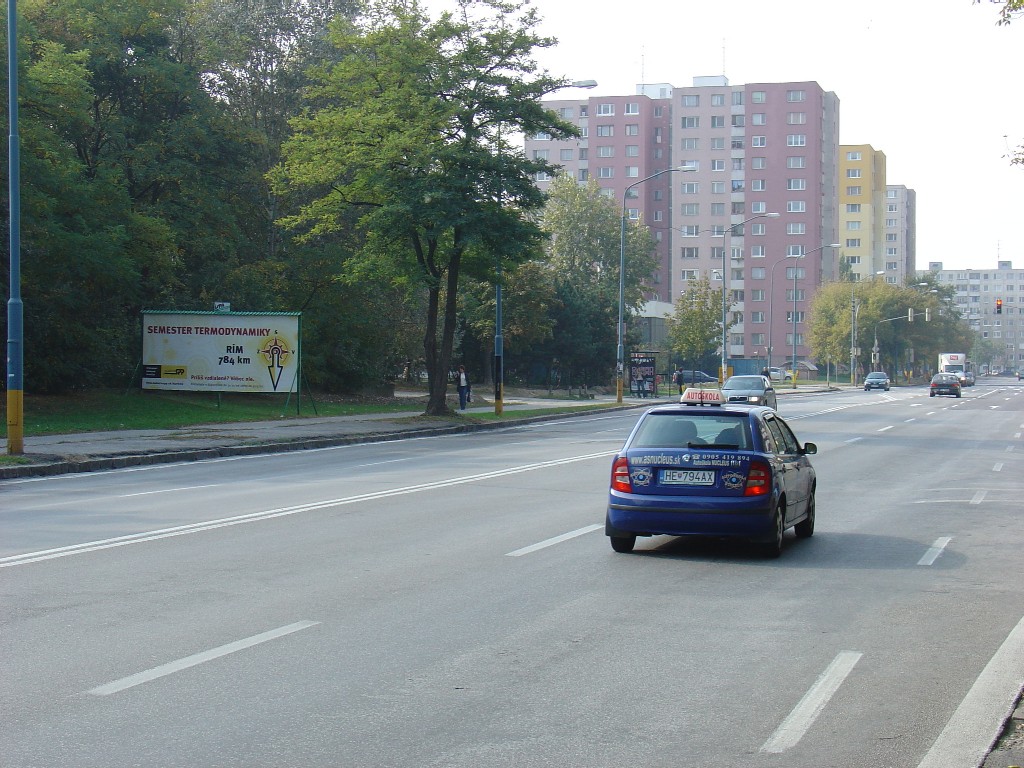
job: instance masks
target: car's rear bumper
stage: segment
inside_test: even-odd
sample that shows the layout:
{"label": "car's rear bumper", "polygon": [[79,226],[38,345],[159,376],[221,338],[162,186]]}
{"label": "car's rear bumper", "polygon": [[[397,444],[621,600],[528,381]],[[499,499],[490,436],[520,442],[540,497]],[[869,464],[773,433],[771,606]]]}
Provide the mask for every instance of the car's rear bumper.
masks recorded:
{"label": "car's rear bumper", "polygon": [[641,497],[634,495],[613,493],[608,503],[605,532],[610,536],[641,535],[674,535],[731,536],[750,538],[762,538],[774,535],[771,497],[718,497],[699,500],[657,496]]}

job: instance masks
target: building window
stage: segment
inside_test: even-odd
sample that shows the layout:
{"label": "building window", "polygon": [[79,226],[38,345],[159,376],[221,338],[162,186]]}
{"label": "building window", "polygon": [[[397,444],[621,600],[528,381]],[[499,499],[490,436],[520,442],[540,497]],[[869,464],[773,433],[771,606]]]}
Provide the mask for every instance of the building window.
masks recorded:
{"label": "building window", "polygon": [[754,179],[751,183],[751,191],[766,191],[766,179]]}
{"label": "building window", "polygon": [[558,110],[559,117],[565,120],[571,120],[574,116],[574,112],[573,108],[569,107],[563,107]]}
{"label": "building window", "polygon": [[663,221],[663,211],[659,210],[658,210],[654,212],[654,221],[659,222]]}
{"label": "building window", "polygon": [[857,179],[862,177],[861,169],[857,168],[848,168],[846,172],[846,177],[852,179]]}
{"label": "building window", "polygon": [[611,137],[614,135],[613,126],[611,125],[598,125],[596,128],[596,135],[599,137]]}
{"label": "building window", "polygon": [[711,128],[725,128],[725,120],[724,116],[720,115],[712,115],[711,118]]}
{"label": "building window", "polygon": [[574,150],[572,149],[560,149],[560,161],[564,162],[573,160]]}
{"label": "building window", "polygon": [[787,114],[787,124],[792,125],[802,125],[807,123],[807,115],[803,112],[791,112]]}
{"label": "building window", "polygon": [[[848,238],[845,242],[847,248],[859,248],[861,245],[861,238]],[[855,258],[858,259],[859,264],[859,257],[851,257],[850,263],[856,263],[852,260]]]}
{"label": "building window", "polygon": [[751,136],[751,147],[767,147],[767,136]]}
{"label": "building window", "polygon": [[886,242],[898,242],[898,235],[895,233],[886,233],[885,238]]}
{"label": "building window", "polygon": [[597,155],[601,158],[609,158],[614,156],[614,147],[605,145],[597,148],[598,150]]}
{"label": "building window", "polygon": [[538,171],[535,176],[535,181],[549,181],[550,177],[548,173],[544,171]]}
{"label": "building window", "polygon": [[546,141],[551,140],[551,134],[544,132],[539,132],[534,135],[534,140],[541,141]]}
{"label": "building window", "polygon": [[859,151],[848,151],[846,154],[846,159],[849,161],[858,161],[862,159],[862,153]]}
{"label": "building window", "polygon": [[787,190],[794,191],[806,190],[807,186],[806,179],[800,178],[789,178],[787,181]]}
{"label": "building window", "polygon": [[787,212],[794,213],[801,213],[806,212],[806,201],[787,201]]}
{"label": "building window", "polygon": [[898,206],[895,204],[888,204],[887,207],[887,212],[893,213],[898,212]]}
{"label": "building window", "polygon": [[745,187],[745,182],[741,179],[734,179],[731,183],[731,188],[733,192],[739,192],[743,191]]}
{"label": "building window", "polygon": [[[752,258],[765,258],[765,245],[752,245],[750,249],[750,254]],[[762,277],[765,270],[762,268],[757,268],[752,271],[752,277],[757,277],[755,273],[760,272]]]}
{"label": "building window", "polygon": [[742,150],[744,147],[744,140],[742,136],[732,136],[731,139],[731,149],[736,150]]}
{"label": "building window", "polygon": [[725,137],[711,137],[711,144],[710,148],[713,150],[725,150]]}
{"label": "building window", "polygon": [[625,149],[625,155],[628,157],[639,157],[639,145],[627,145]]}
{"label": "building window", "polygon": [[[898,256],[898,248],[891,247],[886,249],[886,255],[893,257]],[[895,270],[898,266],[893,266],[890,268]],[[894,265],[897,263],[893,262]]]}
{"label": "building window", "polygon": [[682,279],[685,281],[698,279],[698,270],[683,270],[681,274]]}
{"label": "building window", "polygon": [[846,186],[846,194],[849,196],[860,196],[862,193],[862,186]]}
{"label": "building window", "polygon": [[615,105],[610,103],[605,103],[603,104],[599,104],[597,114],[600,116],[611,116],[615,115]]}
{"label": "building window", "polygon": [[663,115],[663,108],[660,106],[656,106],[654,109],[654,117],[657,118],[661,118]]}
{"label": "building window", "polygon": [[854,231],[861,229],[861,221],[857,220],[851,220],[846,222],[846,226],[847,230]]}
{"label": "building window", "polygon": [[699,225],[683,225],[680,229],[681,234],[685,237],[697,237],[699,234]]}
{"label": "building window", "polygon": [[761,104],[766,103],[766,99],[767,95],[765,91],[753,91],[751,94],[751,102],[755,104]]}
{"label": "building window", "polygon": [[584,182],[588,181],[589,177],[589,169],[579,169],[578,180]]}
{"label": "building window", "polygon": [[681,258],[686,259],[695,259],[699,258],[699,247],[695,246],[689,247],[682,247],[681,252]]}
{"label": "building window", "polygon": [[767,124],[766,117],[766,113],[753,113],[751,117],[751,124],[755,126],[763,126]]}
{"label": "building window", "polygon": [[724,182],[719,181],[711,183],[711,192],[714,194],[724,194],[726,191]]}
{"label": "building window", "polygon": [[681,163],[681,166],[687,168],[691,168],[695,170],[699,170],[699,161],[695,160],[686,160]]}
{"label": "building window", "polygon": [[725,203],[717,202],[719,203],[711,203],[711,215],[719,217],[726,215],[725,207]]}
{"label": "building window", "polygon": [[733,201],[731,204],[731,213],[735,215],[743,215],[745,212],[745,203],[742,201]]}
{"label": "building window", "polygon": [[639,124],[625,124],[625,135],[630,136],[635,136],[639,135]]}
{"label": "building window", "polygon": [[699,128],[699,117],[695,116],[690,116],[686,117],[683,117],[681,127],[684,129],[694,129]]}
{"label": "building window", "polygon": [[626,166],[626,176],[629,178],[639,178],[639,168],[636,166]]}
{"label": "building window", "polygon": [[687,150],[694,151],[699,149],[699,138],[684,138],[682,141],[682,149]]}
{"label": "building window", "polygon": [[802,156],[789,156],[787,159],[787,168],[794,169],[802,169],[806,167],[806,157]]}
{"label": "building window", "polygon": [[681,102],[682,106],[687,107],[698,107],[700,98],[699,95],[693,94],[683,94]]}
{"label": "building window", "polygon": [[699,193],[699,182],[684,182],[681,187],[682,194],[690,195],[694,195]]}
{"label": "building window", "polygon": [[898,226],[896,218],[887,218],[885,221],[885,227],[894,227]]}
{"label": "building window", "polygon": [[733,91],[731,94],[731,102],[732,106],[743,106],[744,102],[744,91]]}
{"label": "building window", "polygon": [[628,211],[628,218],[631,220],[639,220],[640,216],[639,209],[634,208],[630,208]]}
{"label": "building window", "polygon": [[625,110],[624,114],[629,115],[639,115],[640,112],[638,103],[627,103],[625,106]]}
{"label": "building window", "polygon": [[751,323],[765,323],[765,313],[761,311],[755,311],[750,313],[750,319]]}
{"label": "building window", "polygon": [[613,178],[613,167],[600,167],[598,170],[598,177],[604,179]]}
{"label": "building window", "polygon": [[725,159],[713,159],[711,162],[711,171],[725,171]]}
{"label": "building window", "polygon": [[731,123],[732,127],[737,128],[745,126],[745,115],[739,114],[735,114],[731,116]]}
{"label": "building window", "polygon": [[752,163],[751,168],[757,170],[766,169],[766,157],[752,157]]}
{"label": "building window", "polygon": [[752,289],[751,292],[751,301],[765,301],[766,297],[766,293],[764,289]]}
{"label": "building window", "polygon": [[806,92],[802,90],[787,90],[787,102],[802,102],[806,100]]}
{"label": "building window", "polygon": [[766,202],[762,201],[751,202],[751,214],[760,214],[766,212]]}
{"label": "building window", "polygon": [[579,160],[583,161],[588,160],[589,154],[589,148],[579,148]]}
{"label": "building window", "polygon": [[549,150],[545,149],[543,150],[534,150],[533,155],[534,160],[541,160],[546,161],[549,157]]}
{"label": "building window", "polygon": [[694,217],[699,216],[699,203],[683,203],[681,209],[682,216]]}
{"label": "building window", "polygon": [[846,213],[861,213],[861,204],[846,204]]}
{"label": "building window", "polygon": [[806,146],[806,135],[800,134],[791,134],[787,136],[787,146],[794,147],[801,147]]}
{"label": "building window", "polygon": [[765,235],[766,231],[766,227],[765,223],[761,222],[756,222],[751,224],[751,236],[761,236]]}
{"label": "building window", "polygon": [[725,99],[724,94],[712,94],[711,99],[711,106],[725,106]]}
{"label": "building window", "polygon": [[735,157],[731,159],[732,170],[737,171],[744,171],[744,158],[740,157]]}
{"label": "building window", "polygon": [[789,235],[802,235],[806,234],[806,224],[801,222],[789,222],[786,226],[786,233]]}

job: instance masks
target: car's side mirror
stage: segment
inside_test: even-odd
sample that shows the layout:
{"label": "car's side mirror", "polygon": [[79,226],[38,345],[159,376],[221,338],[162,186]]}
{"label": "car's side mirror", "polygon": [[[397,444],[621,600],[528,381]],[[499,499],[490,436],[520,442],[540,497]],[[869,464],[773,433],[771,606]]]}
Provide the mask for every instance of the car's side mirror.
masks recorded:
{"label": "car's side mirror", "polygon": [[817,446],[812,442],[808,442],[804,444],[802,451],[803,455],[813,455],[817,453]]}

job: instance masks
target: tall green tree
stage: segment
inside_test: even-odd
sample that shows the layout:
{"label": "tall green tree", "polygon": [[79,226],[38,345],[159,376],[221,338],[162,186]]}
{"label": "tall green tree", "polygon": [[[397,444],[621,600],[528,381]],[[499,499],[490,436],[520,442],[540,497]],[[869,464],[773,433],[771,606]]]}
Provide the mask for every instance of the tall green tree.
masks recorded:
{"label": "tall green tree", "polygon": [[[560,174],[551,183],[542,223],[549,236],[548,260],[558,300],[553,306],[554,329],[552,339],[536,351],[542,360],[558,359],[561,368],[575,373],[574,378],[586,384],[594,383],[594,376],[612,378],[616,358],[621,246],[621,212],[593,180],[582,186],[569,175]],[[629,222],[626,229],[625,272],[622,276],[624,289],[624,319],[629,329],[629,317],[642,306],[645,283],[655,268],[654,243],[648,229],[639,222]],[[627,347],[635,332],[626,339]]]}
{"label": "tall green tree", "polygon": [[525,1],[462,0],[459,14],[446,13],[432,22],[415,0],[372,0],[356,23],[336,22],[330,38],[341,54],[339,61],[316,70],[308,112],[293,121],[294,134],[284,145],[283,162],[274,175],[275,191],[299,191],[310,199],[286,222],[311,237],[341,231],[354,210],[366,241],[347,268],[362,268],[395,285],[404,281],[424,287],[427,296],[423,346],[429,377],[428,414],[447,412],[446,390],[457,323],[457,302],[462,275],[483,279],[493,276],[497,262],[508,268],[532,255],[543,233],[527,214],[542,207],[543,197],[532,181],[538,170],[553,171],[546,163],[528,159],[506,142],[509,135],[544,132],[558,138],[574,135],[576,130],[539,105],[542,97],[567,83],[535,70],[534,51],[554,42],[537,34],[538,17]]}
{"label": "tall green tree", "polygon": [[704,274],[696,280],[687,282],[685,289],[677,299],[673,316],[668,320],[667,327],[668,342],[672,351],[682,356],[692,370],[700,369],[721,343],[721,292],[713,288],[708,275]]}

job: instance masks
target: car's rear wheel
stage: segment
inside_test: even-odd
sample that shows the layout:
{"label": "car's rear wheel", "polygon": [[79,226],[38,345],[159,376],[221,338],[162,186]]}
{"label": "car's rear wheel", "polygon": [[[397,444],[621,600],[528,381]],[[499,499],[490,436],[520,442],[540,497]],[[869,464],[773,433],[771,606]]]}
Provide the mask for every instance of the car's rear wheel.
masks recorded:
{"label": "car's rear wheel", "polygon": [[813,535],[815,523],[815,490],[812,489],[808,502],[807,517],[795,526],[795,533],[798,538],[809,538]]}
{"label": "car's rear wheel", "polygon": [[774,535],[771,540],[763,544],[763,551],[765,556],[769,558],[777,558],[781,555],[785,528],[784,517],[784,509],[781,504],[775,503],[773,510],[773,517]]}
{"label": "car's rear wheel", "polygon": [[612,548],[615,552],[622,553],[630,553],[634,548],[636,540],[636,536],[611,536],[610,540]]}

